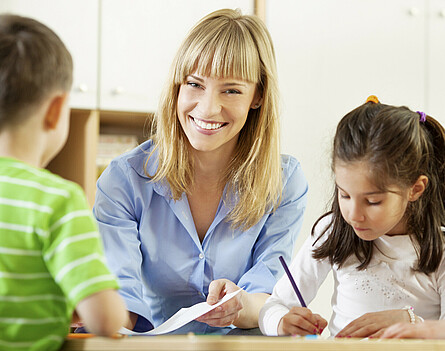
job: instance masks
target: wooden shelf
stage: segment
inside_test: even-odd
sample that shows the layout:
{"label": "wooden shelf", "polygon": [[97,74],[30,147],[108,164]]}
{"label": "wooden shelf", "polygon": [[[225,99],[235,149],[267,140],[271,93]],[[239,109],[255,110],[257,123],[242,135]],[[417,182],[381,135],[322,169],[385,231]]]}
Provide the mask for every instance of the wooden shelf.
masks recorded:
{"label": "wooden shelf", "polygon": [[94,202],[96,183],[96,152],[99,129],[99,112],[92,110],[71,110],[70,129],[68,139],[65,145],[61,151],[50,163],[47,167],[49,170],[61,176],[66,179],[76,182],[83,188],[86,194],[88,202],[92,206]]}
{"label": "wooden shelf", "polygon": [[138,136],[138,142],[140,143],[148,139],[151,131],[151,125],[153,118],[153,114],[145,113],[119,112],[115,111],[100,111],[100,127],[99,132],[102,134],[130,134]]}
{"label": "wooden shelf", "polygon": [[91,207],[94,205],[97,175],[97,168],[96,164],[97,148],[100,133],[107,134],[127,134],[136,135],[139,143],[143,142],[149,137],[153,115],[148,113],[139,113],[108,111],[87,110],[71,109],[70,129],[67,142],[61,151],[50,163],[47,167],[50,171],[59,175],[66,179],[76,182],[84,189],[88,201]]}

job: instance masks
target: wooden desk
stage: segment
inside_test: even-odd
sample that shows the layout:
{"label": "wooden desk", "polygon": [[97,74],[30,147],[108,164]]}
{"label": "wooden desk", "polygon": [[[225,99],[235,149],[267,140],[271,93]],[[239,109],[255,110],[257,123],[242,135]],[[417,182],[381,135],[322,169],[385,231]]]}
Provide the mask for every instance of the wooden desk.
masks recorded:
{"label": "wooden desk", "polygon": [[433,340],[370,340],[350,339],[327,339],[311,340],[303,338],[291,337],[240,336],[180,335],[172,335],[170,336],[136,336],[113,339],[98,337],[83,339],[67,339],[61,351],[91,351],[120,350],[124,351],[141,350],[180,351],[196,350],[205,351],[306,351],[330,351],[334,350],[349,351],[376,351],[383,350],[406,351],[414,351],[445,350],[445,341]]}

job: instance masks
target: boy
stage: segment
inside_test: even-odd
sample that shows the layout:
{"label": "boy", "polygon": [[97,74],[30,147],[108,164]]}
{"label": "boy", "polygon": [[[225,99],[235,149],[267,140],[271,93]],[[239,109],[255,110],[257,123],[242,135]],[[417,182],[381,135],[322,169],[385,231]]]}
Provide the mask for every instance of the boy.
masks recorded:
{"label": "boy", "polygon": [[72,316],[75,310],[90,333],[109,336],[114,333],[127,321],[128,317],[124,303],[116,291],[119,285],[106,267],[98,232],[82,191],[79,186],[42,169],[60,150],[66,141],[69,125],[68,95],[72,82],[72,57],[57,35],[44,25],[32,19],[13,15],[0,15],[0,350],[55,350],[59,348],[68,332]]}

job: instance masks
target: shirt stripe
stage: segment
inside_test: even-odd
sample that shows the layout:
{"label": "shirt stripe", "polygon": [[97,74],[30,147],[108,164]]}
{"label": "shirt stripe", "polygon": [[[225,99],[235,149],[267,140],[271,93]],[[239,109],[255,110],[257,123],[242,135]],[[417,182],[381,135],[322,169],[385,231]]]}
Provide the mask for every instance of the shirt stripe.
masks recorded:
{"label": "shirt stripe", "polygon": [[[38,340],[29,342],[12,342],[1,340],[0,341],[0,346],[9,347],[24,348],[28,348],[33,346]],[[44,338],[50,340],[57,342],[61,342],[65,339],[60,336],[56,335],[49,335]]]}
{"label": "shirt stripe", "polygon": [[92,212],[88,210],[81,210],[77,211],[74,211],[66,215],[61,218],[50,227],[50,231],[52,232],[56,230],[62,225],[71,220],[75,218],[82,217],[90,217],[92,216]]}
{"label": "shirt stripe", "polygon": [[52,300],[65,301],[67,300],[63,296],[51,294],[43,294],[45,295],[41,295],[19,296],[4,296],[0,295],[0,301],[7,302],[16,303],[20,303],[36,301]]}
{"label": "shirt stripe", "polygon": [[98,260],[103,262],[101,259],[102,256],[97,253],[93,253],[95,254],[88,255],[71,262],[70,263],[65,265],[57,274],[55,278],[55,281],[59,283],[67,273],[71,271],[73,269],[83,264],[94,260]]}
{"label": "shirt stripe", "polygon": [[30,226],[15,224],[14,223],[0,222],[0,229],[4,229],[22,232],[28,233],[32,233],[34,232],[34,228]]}
{"label": "shirt stripe", "polygon": [[18,178],[14,178],[7,176],[0,176],[0,183],[7,183],[17,185],[34,188],[44,192],[47,193],[63,196],[63,197],[68,198],[69,196],[69,192],[63,189],[60,189],[46,186],[41,184],[34,181],[20,179]]}
{"label": "shirt stripe", "polygon": [[64,322],[65,318],[61,317],[38,318],[37,319],[19,318],[1,318],[0,316],[0,321],[1,323],[12,324],[24,324],[35,325],[44,324],[57,323]]}
{"label": "shirt stripe", "polygon": [[40,279],[45,278],[49,278],[52,276],[48,273],[43,272],[41,273],[16,273],[4,272],[0,272],[0,278],[5,278],[21,280]]}
{"label": "shirt stripe", "polygon": [[50,251],[45,254],[44,258],[47,262],[53,255],[58,253],[64,249],[69,245],[76,242],[93,238],[97,238],[99,237],[98,233],[94,231],[95,232],[91,232],[79,234],[71,237],[69,237],[60,242],[54,249]]}
{"label": "shirt stripe", "polygon": [[37,177],[43,181],[48,180],[48,177],[51,177],[51,181],[59,183],[61,186],[65,186],[64,185],[65,180],[52,176],[52,174],[42,173],[42,170],[35,168],[31,167],[28,165],[23,163],[15,162],[14,164],[10,164],[8,165],[9,167],[14,169],[23,170]]}
{"label": "shirt stripe", "polygon": [[117,278],[114,276],[110,274],[106,274],[108,275],[103,275],[92,278],[85,281],[79,284],[72,289],[69,294],[69,299],[73,299],[79,291],[83,290],[84,289],[89,286],[93,285],[97,283],[108,281],[113,281]]}
{"label": "shirt stripe", "polygon": [[0,229],[4,229],[9,230],[16,231],[29,234],[35,233],[40,236],[44,237],[48,237],[48,232],[44,230],[39,228],[35,228],[31,226],[22,225],[18,224],[4,222],[0,222]]}
{"label": "shirt stripe", "polygon": [[3,247],[0,247],[0,254],[12,255],[27,256],[41,256],[41,252],[42,251],[38,250],[16,249]]}
{"label": "shirt stripe", "polygon": [[31,209],[51,214],[53,213],[53,209],[48,206],[38,204],[33,202],[20,200],[16,200],[5,198],[0,198],[0,205],[7,205],[20,208],[24,208]]}

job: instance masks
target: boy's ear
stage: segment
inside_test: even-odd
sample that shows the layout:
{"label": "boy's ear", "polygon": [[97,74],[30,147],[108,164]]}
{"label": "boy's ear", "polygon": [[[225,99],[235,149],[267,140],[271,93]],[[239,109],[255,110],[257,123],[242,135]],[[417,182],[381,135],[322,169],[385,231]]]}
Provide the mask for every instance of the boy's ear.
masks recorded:
{"label": "boy's ear", "polygon": [[68,92],[63,94],[59,94],[52,97],[45,114],[44,123],[45,127],[49,129],[55,129],[60,119],[65,102],[68,97]]}
{"label": "boy's ear", "polygon": [[428,183],[428,177],[424,175],[421,175],[414,184],[410,187],[409,201],[415,201],[422,195],[426,188]]}

